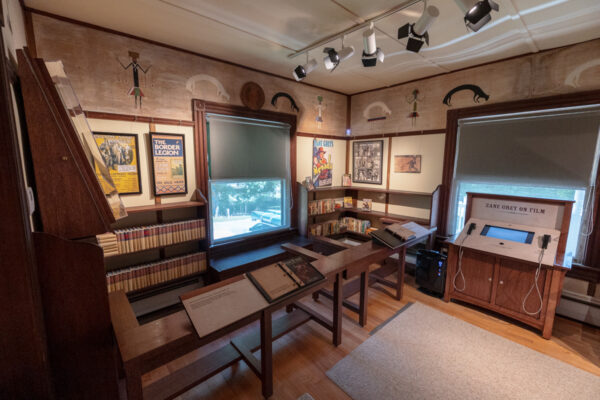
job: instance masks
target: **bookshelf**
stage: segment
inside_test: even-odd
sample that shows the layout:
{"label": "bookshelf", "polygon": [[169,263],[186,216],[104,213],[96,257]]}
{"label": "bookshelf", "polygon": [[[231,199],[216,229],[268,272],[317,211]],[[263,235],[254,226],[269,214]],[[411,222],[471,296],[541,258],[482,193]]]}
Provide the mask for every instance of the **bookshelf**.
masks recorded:
{"label": "bookshelf", "polygon": [[[385,223],[410,220],[429,227],[436,227],[438,223],[438,214],[440,191],[441,185],[432,192],[407,191],[390,189],[359,187],[350,187],[336,186],[317,188],[310,190],[298,182],[298,225],[300,233],[305,236],[309,236],[311,225],[322,223],[347,216],[370,220],[372,226],[379,228]],[[403,197],[428,197],[428,218],[422,218],[392,213],[387,210],[392,203],[390,198],[395,195],[399,195]],[[343,207],[331,212],[311,215],[309,211],[309,202],[317,200],[335,199],[343,197],[352,197],[353,207]],[[385,211],[367,210],[357,207],[358,196],[359,192],[365,193],[384,194],[385,202]]]}
{"label": "bookshelf", "polygon": [[[112,233],[129,229],[158,228],[169,226],[176,226],[181,223],[196,221],[202,221],[197,227],[196,235],[189,238],[185,235],[181,235],[179,240],[174,239],[169,243],[161,243],[157,240],[146,248],[131,248],[123,252],[108,254],[104,257],[107,280],[107,286],[116,279],[135,280],[135,285],[130,284],[124,288],[131,303],[137,301],[193,285],[203,285],[206,277],[208,259],[208,227],[206,223],[207,211],[206,202],[203,196],[198,190],[194,196],[197,200],[143,206],[127,207],[127,217],[112,225]],[[202,253],[202,263],[187,269],[188,273],[184,273],[183,265],[172,267],[166,273],[167,265],[180,258]],[[140,274],[135,276],[132,271]],[[152,275],[152,279],[146,277]]]}

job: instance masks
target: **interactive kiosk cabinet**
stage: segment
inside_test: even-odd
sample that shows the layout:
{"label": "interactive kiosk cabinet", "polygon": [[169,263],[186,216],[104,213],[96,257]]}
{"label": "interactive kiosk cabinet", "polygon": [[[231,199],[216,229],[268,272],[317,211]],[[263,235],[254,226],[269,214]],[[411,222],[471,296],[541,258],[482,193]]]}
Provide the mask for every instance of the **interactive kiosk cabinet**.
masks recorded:
{"label": "interactive kiosk cabinet", "polygon": [[464,228],[458,237],[448,241],[449,249],[446,285],[444,301],[455,299],[483,307],[520,321],[541,330],[543,338],[551,338],[556,307],[559,302],[565,275],[571,264],[571,256],[564,256],[573,203],[569,201],[468,193]]}

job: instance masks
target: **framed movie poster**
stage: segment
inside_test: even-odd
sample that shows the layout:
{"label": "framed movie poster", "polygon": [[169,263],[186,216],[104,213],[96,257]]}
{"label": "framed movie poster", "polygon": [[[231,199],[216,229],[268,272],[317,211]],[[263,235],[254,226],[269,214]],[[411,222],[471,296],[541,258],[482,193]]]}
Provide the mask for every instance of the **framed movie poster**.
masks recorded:
{"label": "framed movie poster", "polygon": [[[141,193],[141,183],[139,167],[139,155],[138,138],[136,134],[107,133],[101,132],[93,132],[93,136],[102,157],[116,188],[120,195],[137,194]],[[94,162],[94,168],[96,175],[100,177],[102,173],[100,167],[97,162]],[[101,183],[105,182],[101,179],[99,179]]]}
{"label": "framed movie poster", "polygon": [[186,168],[184,135],[179,134],[151,133],[150,134],[150,142],[152,154],[152,165],[154,188],[154,195],[158,196],[187,193],[187,173]]}
{"label": "framed movie poster", "polygon": [[333,166],[332,162],[333,140],[315,139],[313,141],[313,149],[312,178],[314,187],[332,186],[332,170]]}
{"label": "framed movie poster", "polygon": [[371,141],[357,141],[353,142],[353,166],[352,181],[356,183],[378,184],[382,184],[383,146],[383,140],[375,140]]}
{"label": "framed movie poster", "polygon": [[421,173],[421,155],[398,155],[394,157],[394,173]]}

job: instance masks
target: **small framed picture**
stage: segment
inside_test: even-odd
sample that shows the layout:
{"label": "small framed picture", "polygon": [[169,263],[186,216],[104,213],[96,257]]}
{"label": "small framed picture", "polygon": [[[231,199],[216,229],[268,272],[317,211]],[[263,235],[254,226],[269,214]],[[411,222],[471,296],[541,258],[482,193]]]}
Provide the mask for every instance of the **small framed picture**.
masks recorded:
{"label": "small framed picture", "polygon": [[395,155],[394,158],[394,173],[421,173],[421,155]]}
{"label": "small framed picture", "polygon": [[[107,168],[116,188],[120,195],[138,194],[142,193],[139,166],[139,157],[138,136],[134,134],[93,132],[93,136],[101,156]],[[103,173],[95,161],[94,166],[96,175],[100,176]],[[105,180],[99,179],[102,184]]]}
{"label": "small framed picture", "polygon": [[344,187],[348,187],[352,186],[351,175],[352,174],[344,174],[342,177],[342,186]]}
{"label": "small framed picture", "polygon": [[150,132],[150,138],[152,157],[152,165],[154,188],[154,195],[158,196],[180,194],[187,194],[187,177],[184,135],[178,134],[172,134],[158,133]]}
{"label": "small framed picture", "polygon": [[366,211],[371,211],[372,209],[372,199],[368,199],[366,198],[362,200],[362,209]]}

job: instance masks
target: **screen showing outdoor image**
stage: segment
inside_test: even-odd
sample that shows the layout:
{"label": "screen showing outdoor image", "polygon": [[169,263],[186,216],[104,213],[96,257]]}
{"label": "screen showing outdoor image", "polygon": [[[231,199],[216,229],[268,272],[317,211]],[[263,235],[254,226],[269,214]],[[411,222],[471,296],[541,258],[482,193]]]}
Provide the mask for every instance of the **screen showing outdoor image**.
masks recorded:
{"label": "screen showing outdoor image", "polygon": [[530,244],[532,241],[535,232],[531,232],[500,227],[488,225],[485,225],[484,229],[482,230],[481,235],[494,238],[522,243]]}
{"label": "screen showing outdoor image", "polygon": [[212,235],[214,241],[266,232],[280,229],[290,225],[286,220],[285,203],[285,181],[281,179],[230,180],[214,181],[210,182],[210,188],[212,220]]}

